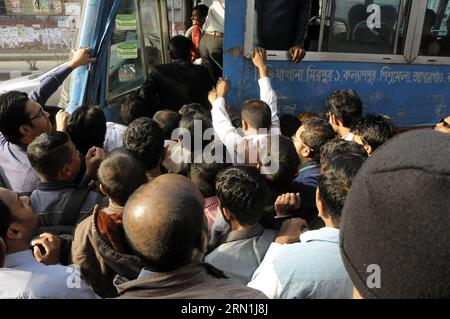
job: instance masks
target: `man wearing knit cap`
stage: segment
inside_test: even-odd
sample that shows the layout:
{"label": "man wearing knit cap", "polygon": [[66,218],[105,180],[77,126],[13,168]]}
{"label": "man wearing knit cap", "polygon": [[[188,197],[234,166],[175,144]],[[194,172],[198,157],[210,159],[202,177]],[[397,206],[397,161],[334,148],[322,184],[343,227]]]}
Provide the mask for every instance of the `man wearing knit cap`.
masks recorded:
{"label": "man wearing knit cap", "polygon": [[385,144],[362,167],[354,181],[345,203],[342,222],[340,242],[341,254],[347,271],[355,287],[355,297],[372,298],[450,298],[450,237],[449,233],[450,223],[450,136],[433,130],[418,130],[402,134]]}

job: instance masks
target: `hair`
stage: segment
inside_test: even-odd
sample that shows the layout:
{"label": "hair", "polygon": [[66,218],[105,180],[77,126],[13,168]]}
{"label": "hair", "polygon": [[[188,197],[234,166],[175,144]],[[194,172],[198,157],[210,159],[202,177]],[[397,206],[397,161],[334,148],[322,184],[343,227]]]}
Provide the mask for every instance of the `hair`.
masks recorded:
{"label": "hair", "polygon": [[207,17],[209,11],[209,7],[203,4],[200,4],[193,7],[192,11],[197,10],[199,13],[201,17]]}
{"label": "hair", "polygon": [[278,146],[275,150],[275,152],[270,154],[272,160],[278,160],[278,169],[275,173],[271,174],[264,174],[264,176],[268,182],[278,190],[285,189],[290,186],[297,173],[300,162],[299,158],[297,154],[296,149],[291,139],[284,136],[272,136],[271,139],[278,137]]}
{"label": "hair", "polygon": [[328,97],[327,102],[328,107],[330,112],[336,116],[343,124],[346,128],[351,128],[354,122],[362,116],[362,102],[358,94],[354,90],[350,89],[340,89],[335,91]]}
{"label": "hair", "polygon": [[28,115],[26,113],[26,104],[29,100],[29,99],[26,93],[15,91],[11,91],[1,95],[0,98],[0,131],[9,142],[18,144],[21,138],[22,138],[22,134],[20,132],[20,126],[24,124],[30,123]]}
{"label": "hair", "polygon": [[371,147],[373,151],[393,137],[394,137],[395,133],[395,129],[393,124],[391,120],[385,116],[373,114],[369,114],[362,118],[357,121],[354,126],[352,133],[359,135],[362,139],[363,143],[367,143]]}
{"label": "hair", "polygon": [[72,156],[68,143],[70,140],[69,136],[63,132],[55,131],[57,132],[52,132],[44,133],[37,137],[33,142],[28,145],[27,152],[27,156],[33,169],[41,176],[49,180],[54,180],[65,165],[70,163]]}
{"label": "hair", "polygon": [[201,114],[204,117],[209,119],[212,120],[211,113],[206,107],[199,103],[192,103],[184,105],[183,105],[178,112],[181,116],[182,115],[189,113],[194,112]]}
{"label": "hair", "polygon": [[191,50],[193,45],[192,41],[188,38],[184,36],[180,35],[177,35],[170,39],[169,42],[168,48],[170,56],[172,60],[176,60],[180,59],[183,60],[190,61],[191,57]]}
{"label": "hair", "polygon": [[125,97],[121,105],[120,110],[120,116],[123,124],[127,126],[136,119],[140,117],[150,117],[151,113],[148,108],[147,108],[143,99],[137,92],[133,92]]}
{"label": "hair", "polygon": [[98,178],[107,196],[111,198],[115,203],[121,206],[124,206],[130,195],[138,188],[147,182],[146,170],[142,162],[138,160],[134,153],[124,148],[119,148],[112,151],[101,164],[98,171]]}
{"label": "hair", "polygon": [[153,115],[153,120],[159,125],[162,130],[163,131],[165,140],[171,140],[172,134],[173,131],[178,127],[181,116],[177,112],[170,110],[163,110],[155,113],[154,117]]}
{"label": "hair", "polygon": [[268,104],[263,101],[259,100],[249,100],[244,103],[241,109],[242,119],[248,123],[250,127],[256,129],[260,129],[264,128],[269,129],[271,126],[272,115],[271,110]]}
{"label": "hair", "polygon": [[280,126],[281,134],[289,138],[291,138],[296,132],[301,125],[302,122],[295,116],[291,114],[283,113],[285,114],[281,114],[279,118],[280,122]]}
{"label": "hair", "polygon": [[251,226],[259,222],[265,206],[269,192],[269,190],[265,181],[257,169],[253,167],[241,166],[234,166],[226,169],[219,173],[216,180],[216,193],[219,199],[221,206],[230,210],[238,222],[244,226]]}
{"label": "hair", "polygon": [[216,176],[224,169],[231,166],[231,164],[214,162],[212,163],[205,163],[193,163],[189,165],[189,177],[194,184],[198,187],[204,198],[215,196],[216,194],[215,186]]}
{"label": "hair", "polygon": [[[201,195],[193,184],[184,177],[176,174],[176,179],[170,174],[165,174],[138,189],[129,199],[125,207],[123,218],[124,229],[130,245],[138,256],[142,258],[149,270],[159,272],[171,271],[191,262],[194,249],[198,247],[202,234],[205,229],[205,223]],[[134,217],[137,204],[144,208],[144,216],[138,222]],[[161,184],[161,178],[166,178],[166,182]],[[157,207],[152,205],[157,201],[159,203]]]}
{"label": "hair", "polygon": [[131,123],[124,133],[123,140],[125,148],[134,152],[138,158],[143,162],[147,170],[155,169],[159,164],[164,148],[164,134],[162,130],[156,122],[149,118],[143,117],[137,119]]}
{"label": "hair", "polygon": [[310,112],[302,112],[298,117],[299,121],[300,119],[301,123],[303,123],[310,119],[315,118],[320,118],[320,116],[318,114]]}
{"label": "hair", "polygon": [[330,164],[327,170],[323,172],[319,177],[319,183],[318,185],[320,198],[330,217],[334,225],[339,228],[342,210],[344,206],[345,200],[350,189],[353,179],[364,162],[367,158],[360,155],[350,154],[336,156]]}
{"label": "hair", "polygon": [[304,129],[301,135],[301,138],[304,144],[305,144],[313,150],[312,155],[313,160],[320,163],[320,155],[321,147],[330,140],[336,137],[335,133],[331,125],[326,121],[322,119],[316,118],[312,118],[301,125]]}
{"label": "hair", "polygon": [[87,154],[88,150],[93,147],[103,148],[106,131],[106,119],[102,110],[98,107],[80,106],[70,117],[67,129],[68,134],[78,150],[83,154]]}
{"label": "hair", "polygon": [[10,209],[2,199],[0,199],[0,237],[4,239],[6,239],[7,231],[11,223],[14,221],[14,217]]}
{"label": "hair", "polygon": [[340,138],[336,138],[327,142],[321,147],[320,156],[320,161],[322,168],[322,170],[326,170],[332,161],[338,156],[347,154],[358,155],[367,158],[368,156],[367,152],[363,146],[353,141],[346,141]]}

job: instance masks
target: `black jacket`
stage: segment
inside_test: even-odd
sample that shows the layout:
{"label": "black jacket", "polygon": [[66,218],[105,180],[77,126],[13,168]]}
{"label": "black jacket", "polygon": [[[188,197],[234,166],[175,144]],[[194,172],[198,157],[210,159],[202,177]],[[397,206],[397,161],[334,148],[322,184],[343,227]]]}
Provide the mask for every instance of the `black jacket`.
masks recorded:
{"label": "black jacket", "polygon": [[208,107],[208,92],[212,89],[213,85],[208,69],[205,66],[195,65],[188,61],[176,60],[174,62],[156,66],[151,72],[147,80],[140,91],[140,95],[144,98],[146,105],[151,108],[151,115],[162,109],[169,109],[177,112],[183,105],[190,103],[199,103]]}
{"label": "black jacket", "polygon": [[257,19],[257,30],[258,46],[271,50],[287,50],[294,46],[298,46],[303,47],[303,43],[306,36],[307,27],[311,12],[311,4],[312,0],[278,0],[274,1],[262,0],[256,0],[255,6]]}

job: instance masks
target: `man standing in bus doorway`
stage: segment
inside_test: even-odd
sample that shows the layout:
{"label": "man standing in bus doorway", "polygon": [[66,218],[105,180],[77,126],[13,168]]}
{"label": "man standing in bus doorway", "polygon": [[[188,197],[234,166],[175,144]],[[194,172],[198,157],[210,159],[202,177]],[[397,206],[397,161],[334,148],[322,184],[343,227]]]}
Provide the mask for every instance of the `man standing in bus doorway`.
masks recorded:
{"label": "man standing in bus doorway", "polygon": [[223,64],[223,46],[224,28],[225,6],[225,0],[214,0],[209,8],[208,15],[203,26],[203,34],[201,39],[199,48],[201,57],[204,63],[209,70],[214,83],[217,83],[218,79],[222,76]]}
{"label": "man standing in bus doorway", "polygon": [[297,63],[305,57],[306,52],[303,46],[311,13],[312,0],[280,0],[274,1],[260,0],[256,0],[255,5],[257,20],[256,24],[257,32],[257,46],[270,50],[288,51],[289,58],[293,63]]}

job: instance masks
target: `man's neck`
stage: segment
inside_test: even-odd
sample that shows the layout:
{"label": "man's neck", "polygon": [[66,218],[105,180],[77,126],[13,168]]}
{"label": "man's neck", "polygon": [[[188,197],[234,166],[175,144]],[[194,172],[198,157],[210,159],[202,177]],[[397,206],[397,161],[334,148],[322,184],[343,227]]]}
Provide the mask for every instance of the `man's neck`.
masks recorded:
{"label": "man's neck", "polygon": [[7,254],[11,254],[19,252],[28,250],[29,248],[29,244],[27,240],[27,242],[19,241],[20,242],[13,241],[15,242],[10,241],[8,242],[7,243]]}
{"label": "man's neck", "polygon": [[325,227],[336,228],[335,224],[332,222],[331,218],[324,218],[322,217],[323,222],[324,220]]}

